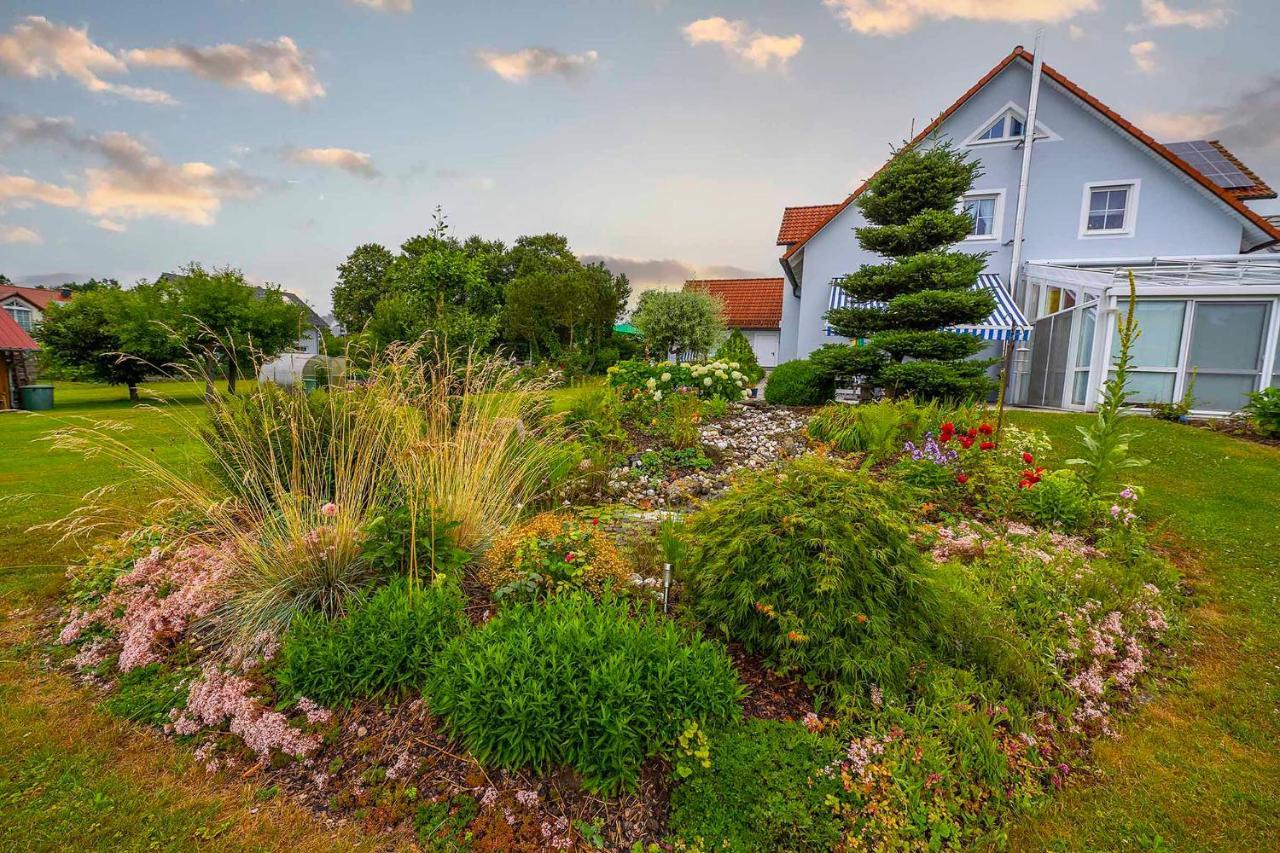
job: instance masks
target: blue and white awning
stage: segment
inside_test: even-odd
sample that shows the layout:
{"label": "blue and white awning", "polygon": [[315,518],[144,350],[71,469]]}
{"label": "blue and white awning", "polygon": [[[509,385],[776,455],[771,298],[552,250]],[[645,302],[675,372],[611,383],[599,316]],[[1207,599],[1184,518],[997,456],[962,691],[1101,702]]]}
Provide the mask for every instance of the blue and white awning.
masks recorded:
{"label": "blue and white awning", "polygon": [[[1028,339],[1032,328],[997,274],[982,273],[975,284],[974,288],[986,288],[992,295],[995,301],[995,308],[985,321],[979,324],[966,324],[949,327],[950,331],[973,335],[988,340],[1009,340],[1024,341]],[[885,303],[878,302],[856,302],[837,285],[832,283],[828,309],[851,307],[882,307]],[[830,325],[825,325],[826,336],[837,336]]]}

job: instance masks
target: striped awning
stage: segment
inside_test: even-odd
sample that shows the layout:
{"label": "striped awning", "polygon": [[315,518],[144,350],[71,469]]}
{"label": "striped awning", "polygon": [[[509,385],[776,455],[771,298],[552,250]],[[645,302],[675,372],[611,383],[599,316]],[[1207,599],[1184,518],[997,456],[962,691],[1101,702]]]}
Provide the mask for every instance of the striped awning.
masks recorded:
{"label": "striped awning", "polygon": [[[985,321],[979,324],[965,324],[949,327],[950,331],[973,335],[988,340],[1011,340],[1024,341],[1028,339],[1032,328],[997,274],[982,273],[975,284],[974,288],[986,288],[992,295],[995,301],[995,308]],[[829,299],[829,309],[849,307],[880,307],[886,303],[874,302],[857,303],[833,282]],[[826,336],[837,336],[830,325],[825,325]]]}

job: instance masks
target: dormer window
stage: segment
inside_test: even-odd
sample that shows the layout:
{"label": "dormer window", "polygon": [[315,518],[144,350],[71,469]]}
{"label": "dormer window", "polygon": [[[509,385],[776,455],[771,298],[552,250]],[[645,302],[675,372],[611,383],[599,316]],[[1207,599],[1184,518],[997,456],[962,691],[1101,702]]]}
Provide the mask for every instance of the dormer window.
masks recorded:
{"label": "dormer window", "polygon": [[1024,132],[1024,125],[1022,120],[1011,112],[1007,112],[999,117],[977,138],[981,141],[994,141],[1010,139],[1022,139]]}

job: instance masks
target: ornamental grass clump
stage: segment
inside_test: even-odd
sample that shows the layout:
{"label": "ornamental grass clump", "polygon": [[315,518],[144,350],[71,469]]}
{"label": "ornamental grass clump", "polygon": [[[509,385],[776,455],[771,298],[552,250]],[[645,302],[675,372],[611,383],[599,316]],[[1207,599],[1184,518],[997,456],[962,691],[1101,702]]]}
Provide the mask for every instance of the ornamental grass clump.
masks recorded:
{"label": "ornamental grass clump", "polygon": [[483,627],[454,640],[434,662],[427,692],[432,709],[478,760],[510,769],[530,767],[539,770],[567,764],[580,773],[586,789],[599,794],[636,786],[641,763],[648,757],[668,751],[691,719],[703,726],[735,719],[742,690],[724,648],[661,617],[650,605],[632,612],[627,601],[608,594],[599,600],[582,591],[550,597],[543,603],[520,603],[505,609]]}

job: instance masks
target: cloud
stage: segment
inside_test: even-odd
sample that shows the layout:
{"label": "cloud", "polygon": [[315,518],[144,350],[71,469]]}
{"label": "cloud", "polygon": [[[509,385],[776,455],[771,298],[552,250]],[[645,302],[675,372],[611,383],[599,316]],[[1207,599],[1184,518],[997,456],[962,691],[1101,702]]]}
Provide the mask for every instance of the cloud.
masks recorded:
{"label": "cloud", "polygon": [[314,69],[292,39],[285,35],[273,41],[250,41],[242,45],[224,44],[206,47],[187,45],[129,50],[123,56],[131,65],[185,70],[199,77],[230,87],[247,89],[279,98],[290,104],[303,103],[325,95],[325,89],[316,78]]}
{"label": "cloud", "polygon": [[1280,74],[1262,80],[1258,85],[1215,107],[1183,112],[1148,113],[1139,117],[1141,127],[1161,138],[1171,141],[1210,137],[1221,139],[1234,152],[1253,152],[1278,167],[1280,155]]}
{"label": "cloud", "polygon": [[127,230],[126,225],[104,217],[96,220],[94,224],[99,228],[106,231],[114,233],[122,233]]}
{"label": "cloud", "polygon": [[1222,125],[1221,118],[1211,113],[1183,113],[1147,112],[1138,116],[1137,125],[1160,141],[1181,141],[1204,138],[1220,129]]}
{"label": "cloud", "polygon": [[804,40],[801,35],[781,36],[767,34],[759,31],[750,32],[746,22],[741,20],[731,21],[719,16],[693,21],[681,30],[690,45],[718,44],[727,52],[740,58],[758,69],[765,69],[771,66],[781,68],[803,48]]}
{"label": "cloud", "polygon": [[340,169],[362,178],[373,179],[380,176],[369,154],[345,148],[284,148],[281,156],[288,161],[301,164]]}
{"label": "cloud", "polygon": [[29,16],[18,23],[7,33],[0,35],[0,72],[31,79],[54,78],[65,75],[75,80],[91,92],[113,94],[146,103],[159,104],[175,104],[174,99],[165,92],[113,83],[103,80],[99,74],[124,74],[129,70],[125,62],[90,39],[86,28],[78,29],[53,23],[41,16]]}
{"label": "cloud", "polygon": [[603,263],[614,275],[625,274],[634,286],[643,289],[664,285],[679,287],[687,280],[698,278],[737,278],[760,277],[761,272],[728,265],[715,265],[701,267],[675,259],[640,259],[609,255],[587,254],[578,258],[585,264]]}
{"label": "cloud", "polygon": [[1072,23],[1068,28],[1068,35],[1071,40],[1079,40],[1085,37],[1086,33],[1083,27]]}
{"label": "cloud", "polygon": [[1131,31],[1149,27],[1171,27],[1184,26],[1196,29],[1208,29],[1219,28],[1226,25],[1233,13],[1223,0],[1212,0],[1208,7],[1197,9],[1174,9],[1164,0],[1142,0],[1142,10],[1145,22],[1137,24],[1131,24],[1126,28]]}
{"label": "cloud", "polygon": [[1131,44],[1128,51],[1136,66],[1141,72],[1151,74],[1159,69],[1159,61],[1157,57],[1157,46],[1155,42],[1147,40]]}
{"label": "cloud", "polygon": [[873,35],[899,35],[910,31],[926,20],[945,20],[956,19],[1015,23],[1038,22],[1056,23],[1067,20],[1080,13],[1094,11],[1100,6],[1098,0],[1004,0],[1000,3],[989,0],[823,0],[824,4],[853,31]]}
{"label": "cloud", "polygon": [[364,6],[378,11],[406,13],[412,12],[413,8],[413,0],[350,0],[353,4]]}
{"label": "cloud", "polygon": [[80,134],[69,119],[22,116],[7,117],[0,132],[0,141],[7,145],[24,144],[57,145],[99,160],[101,165],[84,168],[86,188],[80,199],[80,208],[93,216],[120,219],[159,217],[200,225],[213,224],[224,199],[251,197],[266,183],[237,169],[219,169],[202,162],[170,163],[154,154],[139,140],[126,133]]}
{"label": "cloud", "polygon": [[42,242],[41,236],[33,230],[26,227],[0,224],[0,243],[11,244],[23,243],[30,244],[38,244]]}
{"label": "cloud", "polygon": [[0,205],[33,201],[60,207],[78,207],[81,202],[79,194],[73,189],[39,181],[25,176],[8,174],[0,171]]}
{"label": "cloud", "polygon": [[597,51],[590,50],[580,54],[566,54],[555,50],[540,48],[528,48],[506,53],[483,50],[476,52],[476,57],[488,68],[508,82],[521,83],[533,76],[557,75],[566,79],[577,78],[595,68],[599,58]]}

